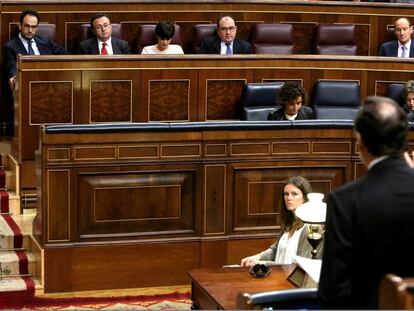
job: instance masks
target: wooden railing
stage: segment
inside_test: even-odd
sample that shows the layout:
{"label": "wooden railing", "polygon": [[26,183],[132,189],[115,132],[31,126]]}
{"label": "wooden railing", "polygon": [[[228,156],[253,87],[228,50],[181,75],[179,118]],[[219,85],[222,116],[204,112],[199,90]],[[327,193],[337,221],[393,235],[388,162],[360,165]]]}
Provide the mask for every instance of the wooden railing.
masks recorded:
{"label": "wooden railing", "polygon": [[179,56],[131,56],[106,57],[94,56],[51,56],[21,57],[18,63],[18,86],[15,94],[16,120],[15,141],[13,152],[22,165],[21,188],[35,188],[33,164],[34,152],[38,147],[38,132],[37,128],[39,124],[79,124],[117,122],[182,122],[195,121],[238,120],[240,116],[240,102],[241,90],[244,83],[270,81],[296,81],[304,86],[311,98],[313,85],[319,80],[350,80],[359,81],[362,99],[368,95],[386,95],[387,85],[392,82],[404,82],[413,78],[414,61],[375,57],[349,57],[302,55],[290,56],[266,55],[234,55],[230,57],[216,55],[206,56],[189,55]]}
{"label": "wooden railing", "polygon": [[38,163],[40,204],[34,223],[34,233],[44,252],[45,291],[70,291],[104,288],[152,286],[186,284],[186,271],[198,267],[219,267],[224,264],[239,263],[241,258],[267,248],[273,241],[280,229],[278,219],[283,181],[293,175],[301,175],[310,180],[314,191],[327,194],[339,186],[365,173],[356,153],[356,145],[351,122],[312,123],[260,122],[230,122],[183,123],[87,125],[54,126],[43,129]]}

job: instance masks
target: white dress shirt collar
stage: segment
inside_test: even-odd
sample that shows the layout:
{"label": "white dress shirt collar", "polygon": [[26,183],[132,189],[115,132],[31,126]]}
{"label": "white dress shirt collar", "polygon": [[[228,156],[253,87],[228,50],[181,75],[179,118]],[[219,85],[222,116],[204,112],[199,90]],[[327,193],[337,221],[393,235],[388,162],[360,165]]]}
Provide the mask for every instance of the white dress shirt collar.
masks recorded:
{"label": "white dress shirt collar", "polygon": [[[106,43],[106,49],[108,53],[108,55],[112,55],[114,54],[113,51],[112,43],[111,38],[112,40],[111,36],[105,43]],[[101,52],[103,41],[101,41],[101,40],[97,38],[98,44],[99,53],[101,53]]]}

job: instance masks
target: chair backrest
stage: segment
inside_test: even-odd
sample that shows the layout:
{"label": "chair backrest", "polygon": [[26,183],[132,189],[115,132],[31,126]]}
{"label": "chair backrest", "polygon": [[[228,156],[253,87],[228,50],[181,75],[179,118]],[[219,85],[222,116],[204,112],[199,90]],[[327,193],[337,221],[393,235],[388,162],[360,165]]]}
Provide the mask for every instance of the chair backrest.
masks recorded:
{"label": "chair backrest", "polygon": [[316,29],[316,32],[314,46],[314,50],[316,54],[320,54],[327,55],[331,54],[336,55],[357,55],[357,48],[355,36],[355,26],[352,24],[319,24]]}
{"label": "chair backrest", "polygon": [[402,278],[397,276],[393,274],[386,274],[381,281],[380,285],[379,300],[379,309],[414,309],[414,278]]}
{"label": "chair backrest", "polygon": [[405,105],[405,99],[403,93],[404,84],[402,83],[389,83],[387,89],[387,96],[395,101],[402,107]]}
{"label": "chair backrest", "polygon": [[[89,23],[84,23],[80,25],[79,24],[78,34],[79,42],[81,42],[93,37],[94,35],[91,28]],[[121,39],[122,37],[122,29],[121,24],[113,23],[112,24],[112,36],[116,38]]]}
{"label": "chair backrest", "polygon": [[[139,27],[139,31],[137,41],[137,45],[136,50],[138,54],[141,54],[142,50],[145,46],[153,45],[157,43],[157,39],[155,35],[155,30],[156,24],[141,24]],[[175,29],[174,36],[172,37],[171,44],[176,44],[182,46],[183,44],[182,37],[181,39],[180,26],[176,24],[174,25]]]}
{"label": "chair backrest", "polygon": [[207,37],[210,37],[216,34],[216,28],[217,28],[216,24],[196,24],[194,27],[194,36],[192,42],[192,49],[194,53],[197,53],[201,45],[202,40]]}
{"label": "chair backrest", "polygon": [[253,49],[253,53],[260,54],[293,54],[294,49],[294,45],[293,26],[290,24],[255,24],[252,33],[252,39],[251,41]]}
{"label": "chair backrest", "polygon": [[[78,30],[77,40],[74,40],[72,48],[72,51],[77,51],[78,47],[79,47],[79,43],[88,39],[94,37],[94,33],[93,33],[89,23],[84,23],[79,25]],[[121,24],[113,23],[112,24],[112,36],[119,39],[122,39],[122,29]]]}
{"label": "chair backrest", "polygon": [[38,35],[46,37],[55,42],[56,36],[56,25],[54,24],[43,23],[39,23],[38,27],[38,31],[37,33]]}
{"label": "chair backrest", "polygon": [[318,81],[314,86],[312,100],[312,104],[316,114],[316,119],[341,119],[354,120],[360,107],[360,87],[357,81]]}
{"label": "chair backrest", "polygon": [[276,109],[278,105],[276,103],[277,95],[280,90],[284,84],[284,82],[274,82],[270,83],[248,83],[243,86],[242,91],[241,99],[242,115],[242,120],[254,120],[258,121],[263,120],[267,120],[268,114],[272,111]]}
{"label": "chair backrest", "polygon": [[237,298],[237,309],[241,310],[264,309],[283,310],[296,309],[320,309],[321,307],[318,299],[317,288],[295,288],[297,289],[280,290],[276,291],[262,292],[252,294],[246,293],[240,293]]}

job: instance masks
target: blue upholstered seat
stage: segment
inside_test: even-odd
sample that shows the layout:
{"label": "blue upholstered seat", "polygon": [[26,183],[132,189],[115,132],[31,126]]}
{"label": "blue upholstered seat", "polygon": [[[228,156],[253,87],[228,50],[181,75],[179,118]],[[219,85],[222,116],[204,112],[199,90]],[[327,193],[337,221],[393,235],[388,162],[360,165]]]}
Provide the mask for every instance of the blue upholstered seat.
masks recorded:
{"label": "blue upholstered seat", "polygon": [[360,107],[360,87],[357,81],[318,81],[314,86],[312,102],[316,115],[316,119],[337,119],[354,120]]}
{"label": "blue upholstered seat", "polygon": [[241,98],[242,118],[244,120],[255,120],[253,121],[267,120],[268,115],[271,111],[275,110],[278,106],[276,103],[277,95],[280,90],[284,84],[284,82],[274,82],[270,83],[248,83],[243,86]]}
{"label": "blue upholstered seat", "polygon": [[405,105],[405,100],[403,94],[403,90],[404,84],[402,83],[390,83],[392,84],[388,84],[387,95],[387,96],[395,101],[402,107]]}

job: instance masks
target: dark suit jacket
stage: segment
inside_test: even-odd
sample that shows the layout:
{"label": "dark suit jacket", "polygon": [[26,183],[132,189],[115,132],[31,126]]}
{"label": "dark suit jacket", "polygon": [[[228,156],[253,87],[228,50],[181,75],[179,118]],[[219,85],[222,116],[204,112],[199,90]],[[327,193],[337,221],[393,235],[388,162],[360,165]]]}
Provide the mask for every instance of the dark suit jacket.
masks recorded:
{"label": "dark suit jacket", "polygon": [[[310,107],[305,106],[301,106],[300,110],[299,111],[295,120],[302,120],[315,119],[315,115],[313,111]],[[283,120],[287,120],[283,111],[283,107],[279,107],[279,108],[269,113],[268,118],[268,120],[277,120],[279,121]]]}
{"label": "dark suit jacket", "polygon": [[[92,38],[88,39],[80,43],[78,54],[84,54],[99,55],[100,53],[97,40],[95,36]],[[114,55],[115,54],[131,54],[130,49],[128,44],[126,41],[111,37],[111,41]]]}
{"label": "dark suit jacket", "polygon": [[[4,63],[6,72],[9,79],[16,75],[16,60],[18,54],[25,55],[29,55],[23,44],[18,36],[16,36],[4,45]],[[46,37],[35,35],[34,39],[41,55],[58,55],[69,54],[66,50]]]}
{"label": "dark suit jacket", "polygon": [[[198,52],[198,54],[220,54],[221,45],[221,41],[219,37],[217,36],[214,36],[203,39],[202,43]],[[233,43],[233,54],[251,54],[252,52],[251,44],[249,42],[236,38]]]}
{"label": "dark suit jacket", "polygon": [[[380,46],[379,55],[380,56],[397,57],[398,55],[398,41],[396,40],[392,41],[389,41],[384,43]],[[413,57],[414,57],[414,40],[411,40],[410,51],[410,58]]]}
{"label": "dark suit jacket", "polygon": [[391,272],[401,276],[414,276],[414,267],[411,246],[414,239],[414,169],[409,168],[403,159],[389,158],[376,164],[368,171],[367,175],[354,182],[344,185],[329,195],[328,200],[324,250],[322,268],[319,285],[319,295],[326,308],[363,309],[377,309],[379,282],[384,275]]}

